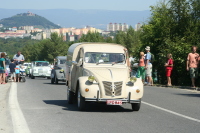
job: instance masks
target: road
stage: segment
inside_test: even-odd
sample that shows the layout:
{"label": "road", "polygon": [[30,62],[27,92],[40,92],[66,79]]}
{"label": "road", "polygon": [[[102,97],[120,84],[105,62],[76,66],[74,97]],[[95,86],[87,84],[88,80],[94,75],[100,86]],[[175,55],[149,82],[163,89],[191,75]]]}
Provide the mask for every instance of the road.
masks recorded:
{"label": "road", "polygon": [[[50,80],[43,78],[27,79],[26,83],[14,83],[12,90],[16,90],[18,100],[13,100],[18,102],[22,113],[21,117],[24,117],[25,126],[19,128],[27,128],[30,132],[35,133],[105,133],[168,133],[200,133],[200,108],[199,104],[200,96],[200,92],[179,89],[145,86],[144,91],[141,108],[139,112],[132,112],[130,103],[122,106],[107,106],[103,104],[98,104],[92,103],[87,105],[87,110],[83,112],[78,111],[76,104],[68,105],[66,99],[67,93],[65,83],[60,82],[59,84],[50,84]],[[24,120],[19,117],[19,121]],[[11,116],[16,118],[16,115]]]}

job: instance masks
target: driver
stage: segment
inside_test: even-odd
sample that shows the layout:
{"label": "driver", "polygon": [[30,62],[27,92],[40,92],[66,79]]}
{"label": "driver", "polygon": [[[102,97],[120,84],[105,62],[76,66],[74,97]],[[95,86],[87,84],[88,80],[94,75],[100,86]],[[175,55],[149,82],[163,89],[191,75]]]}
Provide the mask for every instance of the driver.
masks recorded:
{"label": "driver", "polygon": [[22,63],[25,59],[23,55],[22,55],[20,51],[18,51],[16,55],[13,56],[13,60],[14,58],[15,63],[22,64]]}

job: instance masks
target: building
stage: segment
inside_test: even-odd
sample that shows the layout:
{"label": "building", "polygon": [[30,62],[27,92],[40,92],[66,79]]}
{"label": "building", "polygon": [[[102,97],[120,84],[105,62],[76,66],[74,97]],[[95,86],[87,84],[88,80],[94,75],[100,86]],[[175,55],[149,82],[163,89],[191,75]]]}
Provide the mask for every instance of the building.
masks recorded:
{"label": "building", "polygon": [[121,31],[127,31],[128,30],[128,26],[125,22],[124,24],[120,23],[109,23],[107,26],[107,31],[114,31],[112,32]]}
{"label": "building", "polygon": [[135,31],[137,31],[141,29],[142,25],[142,24],[139,23],[135,25]]}

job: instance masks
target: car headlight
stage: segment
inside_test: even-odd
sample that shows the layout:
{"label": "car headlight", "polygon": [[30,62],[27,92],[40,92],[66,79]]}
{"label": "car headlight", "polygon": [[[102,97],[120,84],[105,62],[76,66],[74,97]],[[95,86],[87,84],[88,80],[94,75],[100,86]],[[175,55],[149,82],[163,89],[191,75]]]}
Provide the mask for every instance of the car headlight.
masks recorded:
{"label": "car headlight", "polygon": [[95,80],[95,77],[93,76],[89,76],[88,79],[91,83],[92,82]]}
{"label": "car headlight", "polygon": [[62,69],[61,68],[60,73],[63,73],[65,71]]}
{"label": "car headlight", "polygon": [[130,82],[134,83],[138,80],[137,79],[136,77],[130,77]]}

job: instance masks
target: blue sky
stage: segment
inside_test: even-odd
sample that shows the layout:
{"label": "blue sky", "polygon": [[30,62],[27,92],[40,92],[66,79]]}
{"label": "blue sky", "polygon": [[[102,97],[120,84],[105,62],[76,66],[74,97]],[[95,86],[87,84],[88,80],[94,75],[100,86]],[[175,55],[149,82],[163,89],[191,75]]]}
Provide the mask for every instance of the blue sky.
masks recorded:
{"label": "blue sky", "polygon": [[2,0],[0,6],[0,8],[9,9],[96,9],[115,10],[130,10],[135,11],[150,10],[149,6],[154,5],[160,0]]}

